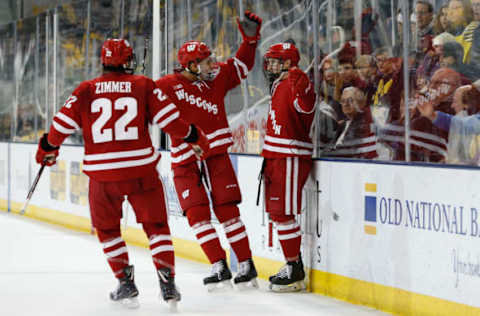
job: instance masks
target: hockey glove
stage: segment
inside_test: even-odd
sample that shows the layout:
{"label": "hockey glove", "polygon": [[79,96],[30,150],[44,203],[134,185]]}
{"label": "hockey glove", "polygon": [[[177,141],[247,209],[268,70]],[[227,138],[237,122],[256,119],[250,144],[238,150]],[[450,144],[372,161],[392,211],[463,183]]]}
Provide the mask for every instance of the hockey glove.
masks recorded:
{"label": "hockey glove", "polygon": [[242,22],[238,17],[237,19],[237,23],[240,31],[242,35],[243,40],[249,43],[254,43],[260,39],[260,30],[262,22],[262,19],[253,13],[247,10],[244,14],[246,16]]}
{"label": "hockey glove", "polygon": [[289,69],[289,70],[287,79],[291,88],[291,90],[294,96],[298,95],[301,96],[305,96],[312,88],[312,86],[308,77],[303,71],[296,67],[293,67]]}
{"label": "hockey glove", "polygon": [[48,143],[48,135],[46,132],[40,139],[36,155],[36,162],[39,164],[44,164],[48,166],[52,166],[56,163],[56,159],[59,154],[59,147],[57,146],[53,146]]}
{"label": "hockey glove", "polygon": [[202,130],[196,127],[195,125],[191,124],[190,127],[190,131],[189,135],[185,138],[184,139],[185,142],[189,143],[194,151],[196,157],[200,160],[206,158],[206,156],[209,150],[209,142],[207,137]]}

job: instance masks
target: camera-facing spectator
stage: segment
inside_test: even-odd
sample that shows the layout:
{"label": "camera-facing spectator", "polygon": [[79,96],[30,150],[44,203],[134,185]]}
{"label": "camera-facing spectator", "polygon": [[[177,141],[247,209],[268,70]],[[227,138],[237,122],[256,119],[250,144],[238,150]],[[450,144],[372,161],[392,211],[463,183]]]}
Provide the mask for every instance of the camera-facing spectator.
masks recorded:
{"label": "camera-facing spectator", "polygon": [[472,6],[470,0],[452,0],[448,3],[447,20],[448,22],[447,31],[453,35],[457,36],[461,34],[469,23],[473,20],[473,13]]}
{"label": "camera-facing spectator", "polygon": [[417,28],[417,35],[419,40],[427,35],[433,35],[433,7],[431,3],[423,0],[419,0],[416,2],[414,14],[415,13]]}
{"label": "camera-facing spectator", "polygon": [[404,88],[403,85],[403,76],[402,67],[403,63],[401,58],[393,57],[392,56],[388,47],[384,47],[377,49],[374,53],[377,67],[379,71],[378,80],[376,83],[377,88],[373,98],[373,105],[372,114],[378,126],[398,119],[400,115],[399,110],[400,96]]}
{"label": "camera-facing spectator", "polygon": [[438,11],[433,21],[433,31],[435,35],[437,35],[446,32],[448,27],[448,22],[447,17],[448,7],[447,5],[443,5]]}
{"label": "camera-facing spectator", "polygon": [[364,93],[357,87],[348,87],[343,90],[340,102],[342,107],[342,111],[346,118],[346,120],[339,122],[339,124],[335,141],[330,147],[330,152],[324,154],[338,157],[372,159],[378,157],[376,149],[376,138],[374,133],[371,128],[371,124],[366,113],[366,98]]}

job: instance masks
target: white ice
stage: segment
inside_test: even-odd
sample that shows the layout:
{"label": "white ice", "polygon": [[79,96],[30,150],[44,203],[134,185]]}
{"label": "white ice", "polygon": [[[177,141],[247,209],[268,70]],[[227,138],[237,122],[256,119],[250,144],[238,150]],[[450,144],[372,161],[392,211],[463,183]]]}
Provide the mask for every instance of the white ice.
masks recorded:
{"label": "white ice", "polygon": [[[69,230],[5,212],[0,212],[0,316],[58,316],[82,316],[86,315],[113,316],[130,315],[140,316],[169,314],[168,306],[158,298],[159,288],[149,250],[128,245],[130,262],[135,265],[136,284],[139,289],[140,309],[129,310],[109,301],[108,293],[118,285],[110,271],[100,245],[95,236]],[[176,282],[183,297],[178,307],[178,315],[239,315],[243,316],[258,315],[292,316],[303,315],[384,315],[383,313],[366,307],[353,305],[324,296],[307,293],[276,294],[267,291],[267,282],[261,280],[260,285],[261,289],[242,292],[232,290],[222,293],[208,293],[201,283],[202,278],[210,272],[210,266],[176,258],[177,271]]]}

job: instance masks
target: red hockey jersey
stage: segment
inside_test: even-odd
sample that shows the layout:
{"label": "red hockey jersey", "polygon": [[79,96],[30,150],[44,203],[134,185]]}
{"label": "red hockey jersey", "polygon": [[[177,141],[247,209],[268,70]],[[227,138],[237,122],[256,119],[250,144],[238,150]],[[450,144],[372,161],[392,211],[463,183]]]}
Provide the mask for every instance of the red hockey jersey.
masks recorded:
{"label": "red hockey jersey", "polygon": [[85,152],[83,170],[87,175],[98,181],[118,181],[141,177],[152,171],[155,167],[160,157],[158,152],[153,148],[148,129],[148,123],[157,124],[166,132],[180,138],[186,137],[189,132],[189,125],[180,118],[180,114],[177,108],[161,90],[155,86],[153,80],[143,76],[112,72],[104,74],[96,79],[82,82],[75,90],[54,118],[49,133],[48,140],[50,144],[57,146],[61,145],[65,139],[79,129],[83,129]]}
{"label": "red hockey jersey", "polygon": [[315,94],[312,88],[306,96],[301,97],[293,94],[288,80],[276,81],[272,88],[272,97],[268,117],[266,134],[262,154],[263,157],[270,158],[278,158],[298,156],[305,157],[311,157],[313,153],[313,146],[310,134],[315,112]]}
{"label": "red hockey jersey", "polygon": [[[212,156],[219,153],[225,153],[233,143],[231,131],[228,122],[225,109],[224,99],[228,91],[240,84],[241,80],[246,78],[248,71],[253,67],[255,56],[256,43],[243,42],[240,47],[235,57],[229,59],[224,63],[219,63],[219,74],[211,81],[198,81],[192,82],[180,73],[170,74],[163,77],[156,81],[157,86],[168,95],[178,107],[182,117],[188,122],[201,128],[209,139],[210,149],[208,156]],[[171,149],[172,167],[192,162],[196,160],[193,150],[183,140],[172,135],[172,145]]]}

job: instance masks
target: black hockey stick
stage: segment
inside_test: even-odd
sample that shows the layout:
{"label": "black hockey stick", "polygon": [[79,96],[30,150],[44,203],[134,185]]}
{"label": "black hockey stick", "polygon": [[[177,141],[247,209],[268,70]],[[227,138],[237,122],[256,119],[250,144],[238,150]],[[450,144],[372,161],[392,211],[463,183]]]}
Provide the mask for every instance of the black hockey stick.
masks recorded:
{"label": "black hockey stick", "polygon": [[25,214],[26,209],[32,197],[37,185],[40,178],[46,165],[45,163],[42,163],[41,168],[40,168],[36,177],[28,193],[27,198],[20,212],[20,216],[21,215]]}

